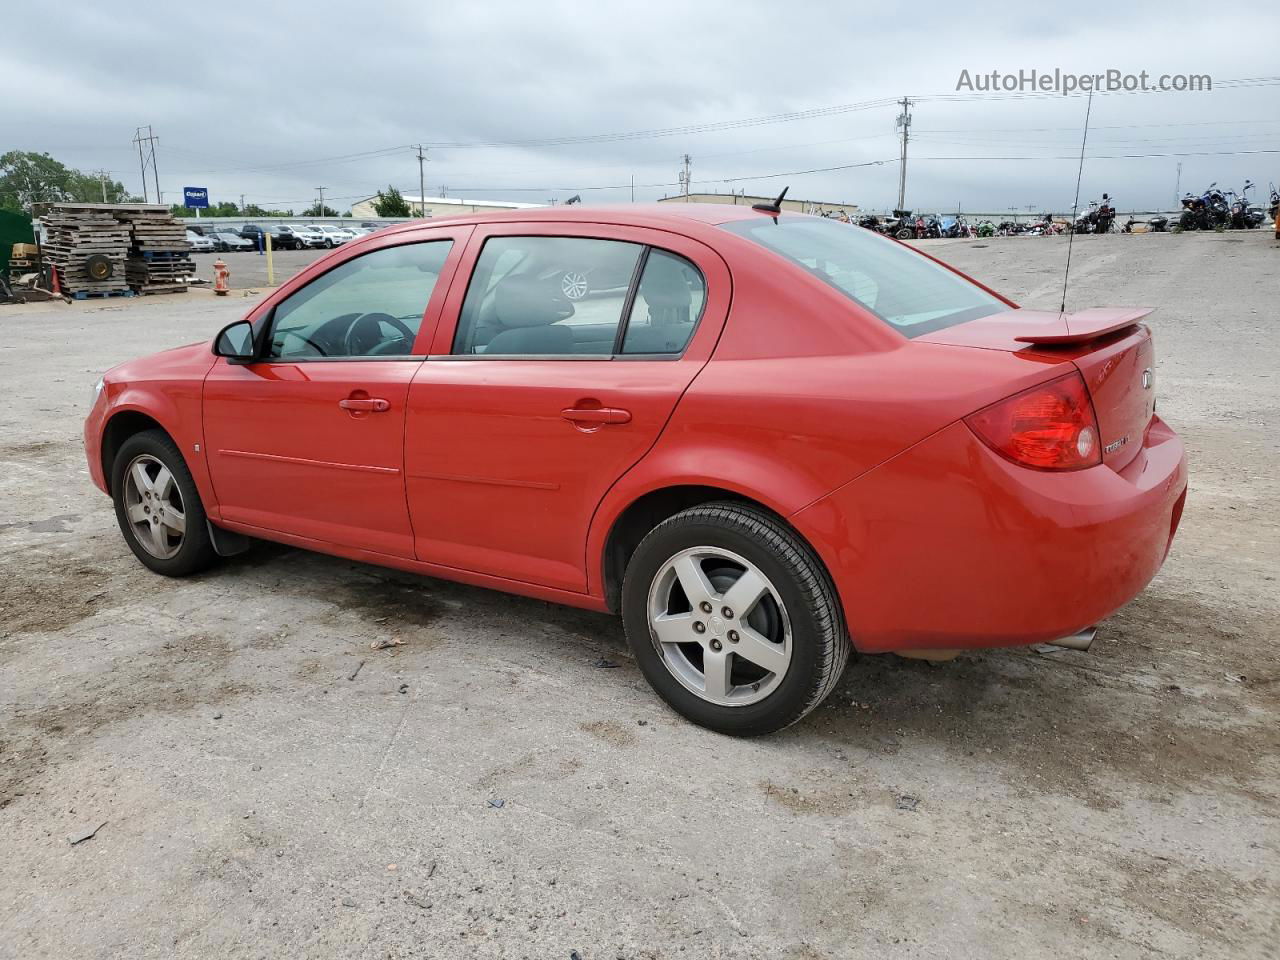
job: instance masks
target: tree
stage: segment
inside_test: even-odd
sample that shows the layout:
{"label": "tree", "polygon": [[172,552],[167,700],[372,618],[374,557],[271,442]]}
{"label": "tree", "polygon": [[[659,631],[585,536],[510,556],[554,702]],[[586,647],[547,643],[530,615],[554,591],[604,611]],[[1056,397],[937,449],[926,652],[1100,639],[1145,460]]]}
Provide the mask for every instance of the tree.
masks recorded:
{"label": "tree", "polygon": [[141,202],[141,198],[131,196],[121,182],[109,179],[106,175],[106,171],[87,173],[71,169],[67,185],[68,200],[80,202],[109,203],[126,203]]}
{"label": "tree", "polygon": [[338,218],[338,212],[327,205],[322,206],[318,203],[303,211],[303,216],[310,217],[325,217]]}
{"label": "tree", "polygon": [[[201,208],[201,216],[216,217],[237,217],[242,215],[239,207],[233,202],[225,201],[210,205],[208,208]],[[189,217],[194,215],[194,208],[190,208],[180,204],[173,204],[170,208],[173,215],[181,217]]]}
{"label": "tree", "polygon": [[396,188],[389,186],[387,192],[379,191],[373,203],[376,214],[381,218],[404,217],[409,217],[413,215],[410,207],[401,194]]}
{"label": "tree", "polygon": [[265,209],[255,204],[249,204],[245,207],[244,214],[247,217],[257,218],[272,217],[292,217],[294,214],[292,209],[288,210]]}
{"label": "tree", "polygon": [[105,202],[111,203],[136,202],[138,198],[129,196],[122,183],[107,178],[105,172],[84,172],[69,168],[48,154],[23,151],[11,151],[0,156],[0,208],[20,212],[27,212],[34,202]]}

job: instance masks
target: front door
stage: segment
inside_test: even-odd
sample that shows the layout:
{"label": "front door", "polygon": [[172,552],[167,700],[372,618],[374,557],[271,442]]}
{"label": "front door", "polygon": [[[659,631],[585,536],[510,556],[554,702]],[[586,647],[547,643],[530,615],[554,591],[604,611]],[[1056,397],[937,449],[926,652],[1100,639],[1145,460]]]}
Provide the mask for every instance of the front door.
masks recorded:
{"label": "front door", "polygon": [[260,360],[245,364],[219,360],[204,383],[204,437],[220,518],[327,543],[401,557],[413,557],[413,537],[405,501],[403,447],[409,385],[423,358],[447,284],[458,255],[449,256],[459,233],[423,242],[388,244],[351,256],[286,295],[264,315],[258,334]]}
{"label": "front door", "polygon": [[705,245],[667,233],[592,224],[506,224],[476,229],[463,264],[474,264],[468,284],[454,283],[430,357],[419,369],[410,388],[406,444],[406,480],[418,560],[583,593],[587,583],[585,545],[591,517],[608,488],[651,448],[685,390],[709,357],[729,306],[729,276],[722,260]]}

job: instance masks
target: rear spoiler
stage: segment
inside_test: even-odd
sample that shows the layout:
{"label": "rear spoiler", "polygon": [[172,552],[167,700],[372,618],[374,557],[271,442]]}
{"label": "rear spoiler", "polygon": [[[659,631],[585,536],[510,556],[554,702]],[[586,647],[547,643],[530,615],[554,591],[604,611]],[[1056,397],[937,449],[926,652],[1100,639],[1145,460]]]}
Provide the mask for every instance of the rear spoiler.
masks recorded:
{"label": "rear spoiler", "polygon": [[1094,308],[1068,313],[1019,309],[1006,315],[1012,320],[1016,319],[1020,327],[1024,325],[1032,327],[1032,331],[1017,334],[1014,338],[1017,342],[1046,345],[1084,343],[1134,325],[1155,310],[1149,307],[1126,308]]}

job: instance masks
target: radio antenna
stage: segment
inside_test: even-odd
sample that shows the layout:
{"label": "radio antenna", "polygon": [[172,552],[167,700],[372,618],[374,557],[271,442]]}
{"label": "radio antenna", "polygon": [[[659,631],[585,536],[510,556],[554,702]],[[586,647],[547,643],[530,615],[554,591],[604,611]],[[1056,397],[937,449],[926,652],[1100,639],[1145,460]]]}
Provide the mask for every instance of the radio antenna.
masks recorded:
{"label": "radio antenna", "polygon": [[1080,155],[1072,218],[1069,228],[1070,232],[1060,313],[1066,314],[1067,295],[1072,247],[1076,230],[1076,220],[1078,213],[1078,205],[1089,122],[1091,112],[1092,94],[1092,88],[1088,95],[1086,114]]}

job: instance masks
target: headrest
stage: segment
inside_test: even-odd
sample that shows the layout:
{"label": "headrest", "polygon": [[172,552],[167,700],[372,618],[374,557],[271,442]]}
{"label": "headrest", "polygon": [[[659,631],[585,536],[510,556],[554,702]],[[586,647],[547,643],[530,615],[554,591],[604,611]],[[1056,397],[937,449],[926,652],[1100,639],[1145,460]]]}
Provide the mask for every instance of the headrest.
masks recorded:
{"label": "headrest", "polygon": [[496,285],[494,302],[495,318],[500,326],[508,329],[526,327],[546,326],[574,315],[574,306],[564,295],[556,278],[542,279],[527,275],[505,277]]}

